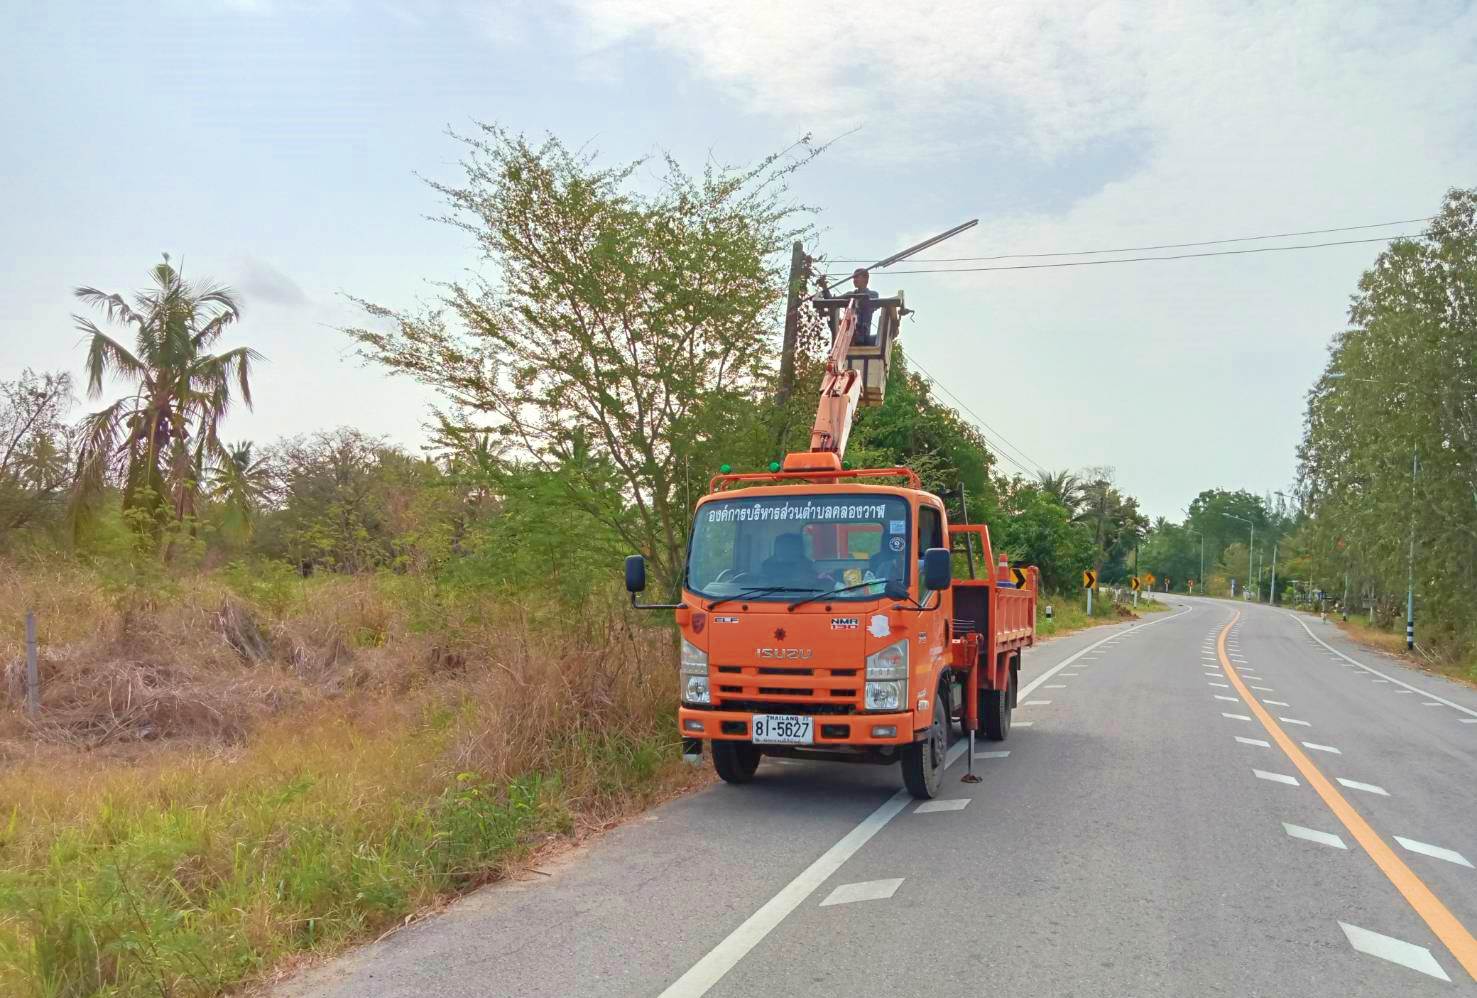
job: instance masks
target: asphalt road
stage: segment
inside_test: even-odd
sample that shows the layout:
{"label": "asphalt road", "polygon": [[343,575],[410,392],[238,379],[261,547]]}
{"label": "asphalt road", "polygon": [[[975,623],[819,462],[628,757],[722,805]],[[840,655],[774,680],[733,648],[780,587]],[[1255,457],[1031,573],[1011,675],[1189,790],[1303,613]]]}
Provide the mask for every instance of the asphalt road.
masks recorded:
{"label": "asphalt road", "polygon": [[1026,654],[1016,726],[1007,742],[976,745],[979,784],[962,783],[964,745],[959,742],[939,801],[923,808],[901,791],[897,769],[767,760],[749,787],[720,785],[659,808],[540,875],[483,890],[445,913],[298,978],[276,992],[283,998],[621,995],[714,996],[1007,994],[1013,996],[1380,996],[1477,994],[1477,691],[1414,671],[1341,639],[1332,624],[1270,608],[1174,597],[1175,611],[1050,642]]}

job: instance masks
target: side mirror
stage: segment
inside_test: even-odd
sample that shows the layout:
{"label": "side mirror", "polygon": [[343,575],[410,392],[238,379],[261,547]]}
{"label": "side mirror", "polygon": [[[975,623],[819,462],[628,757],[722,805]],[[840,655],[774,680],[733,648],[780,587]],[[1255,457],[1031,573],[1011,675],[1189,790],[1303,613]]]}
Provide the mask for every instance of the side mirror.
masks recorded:
{"label": "side mirror", "polygon": [[629,556],[625,559],[625,582],[626,588],[632,595],[642,592],[646,587],[646,569],[644,556],[637,554]]}
{"label": "side mirror", "polygon": [[931,591],[940,591],[950,589],[952,582],[952,559],[949,549],[938,547],[927,549],[924,554],[923,565],[923,587]]}

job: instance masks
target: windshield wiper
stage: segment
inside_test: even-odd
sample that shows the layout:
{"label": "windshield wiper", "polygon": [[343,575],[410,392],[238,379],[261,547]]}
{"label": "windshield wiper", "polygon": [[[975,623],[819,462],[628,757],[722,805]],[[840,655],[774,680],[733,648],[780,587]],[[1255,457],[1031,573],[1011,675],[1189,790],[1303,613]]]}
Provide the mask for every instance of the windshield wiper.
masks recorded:
{"label": "windshield wiper", "polygon": [[788,610],[792,611],[805,604],[817,601],[823,598],[856,590],[866,586],[879,585],[885,586],[887,582],[902,581],[891,579],[875,579],[824,592],[817,592],[793,603],[788,606]]}
{"label": "windshield wiper", "polygon": [[711,611],[724,603],[736,600],[767,595],[780,592],[814,592],[816,587],[797,587],[775,586],[773,587],[754,587],[743,591],[737,594],[716,600],[708,605],[707,609]]}

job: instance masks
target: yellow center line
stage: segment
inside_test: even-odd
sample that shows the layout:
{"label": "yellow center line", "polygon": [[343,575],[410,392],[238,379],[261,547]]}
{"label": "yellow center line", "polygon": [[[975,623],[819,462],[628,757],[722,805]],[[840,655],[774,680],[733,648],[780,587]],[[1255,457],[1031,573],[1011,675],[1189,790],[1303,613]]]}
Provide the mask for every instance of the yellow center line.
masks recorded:
{"label": "yellow center line", "polygon": [[1227,635],[1241,615],[1239,610],[1218,636],[1217,649],[1223,670],[1259,721],[1343,825],[1468,973],[1477,981],[1477,940],[1429,888],[1380,837],[1368,823],[1281,728],[1250,691],[1232,667],[1226,652]]}

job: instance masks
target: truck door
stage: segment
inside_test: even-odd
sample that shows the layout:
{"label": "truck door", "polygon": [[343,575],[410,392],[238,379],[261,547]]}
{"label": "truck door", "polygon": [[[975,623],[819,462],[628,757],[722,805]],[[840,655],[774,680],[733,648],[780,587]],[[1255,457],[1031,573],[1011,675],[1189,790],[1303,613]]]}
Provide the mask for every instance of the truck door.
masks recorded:
{"label": "truck door", "polygon": [[[932,591],[923,588],[921,565],[924,551],[932,547],[945,547],[942,515],[938,509],[929,505],[919,505],[918,532],[915,565],[918,569],[919,587],[919,602],[927,606],[934,597]],[[929,662],[931,667],[937,668],[939,658],[943,655],[945,644],[943,626],[946,615],[941,601],[939,610],[918,613],[918,656],[921,660]]]}

